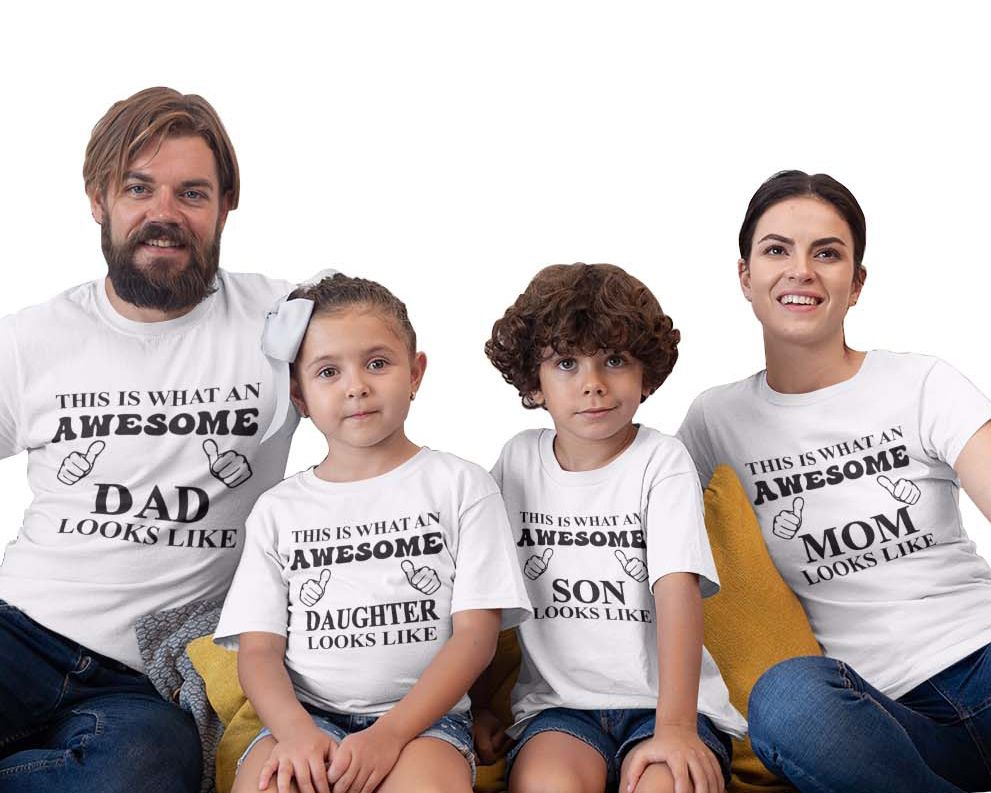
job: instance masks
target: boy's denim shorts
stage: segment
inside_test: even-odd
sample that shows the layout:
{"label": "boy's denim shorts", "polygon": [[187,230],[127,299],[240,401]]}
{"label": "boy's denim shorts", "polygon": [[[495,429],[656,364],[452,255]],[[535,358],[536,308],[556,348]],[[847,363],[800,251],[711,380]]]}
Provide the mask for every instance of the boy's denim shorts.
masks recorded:
{"label": "boy's denim shorts", "polygon": [[[654,709],[581,710],[568,708],[551,708],[541,712],[529,722],[515,745],[507,755],[507,766],[509,770],[519,752],[530,739],[543,732],[553,731],[565,733],[579,739],[599,752],[605,760],[607,768],[607,786],[612,787],[618,783],[621,766],[626,755],[639,743],[654,735],[656,713]],[[700,740],[712,751],[720,766],[727,784],[730,780],[731,739],[714,725],[708,717],[698,714],[697,727]]]}
{"label": "boy's denim shorts", "polygon": [[[418,736],[436,738],[451,744],[465,759],[470,768],[473,786],[476,778],[476,764],[474,752],[471,720],[468,714],[448,713]],[[324,711],[308,705],[304,705],[318,727],[338,743],[350,734],[364,729],[372,725],[379,717],[378,715],[348,714],[341,714]],[[249,753],[259,741],[272,734],[267,727],[263,727],[251,742],[238,761],[238,769]]]}

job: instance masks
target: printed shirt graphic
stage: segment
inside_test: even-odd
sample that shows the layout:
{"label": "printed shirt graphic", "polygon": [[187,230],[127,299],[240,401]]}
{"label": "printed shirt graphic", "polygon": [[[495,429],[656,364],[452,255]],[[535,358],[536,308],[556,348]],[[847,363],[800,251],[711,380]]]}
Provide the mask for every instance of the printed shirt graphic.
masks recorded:
{"label": "printed shirt graphic", "polygon": [[695,400],[679,433],[695,460],[704,483],[718,464],[730,463],[749,494],[774,564],[803,603],[815,635],[827,655],[844,661],[885,694],[895,699],[991,640],[991,571],[962,527],[958,505],[959,483],[952,466],[967,441],[991,416],[991,402],[951,366],[931,356],[872,351],[851,380],[807,394],[787,395],[770,390],[763,372],[743,381],[709,390]]}
{"label": "printed shirt graphic", "polygon": [[220,272],[216,292],[183,317],[158,323],[131,322],[118,314],[109,303],[103,279],[73,288],[49,301],[0,320],[0,458],[28,450],[28,479],[34,495],[17,538],[7,547],[0,571],[0,597],[57,633],[141,671],[143,667],[133,629],[134,620],[146,614],[225,594],[241,552],[244,520],[258,495],[283,477],[294,419],[260,449],[259,440],[274,410],[270,368],[258,345],[265,314],[289,287],[284,281]]}
{"label": "printed shirt graphic", "polygon": [[[653,586],[660,577],[673,572],[698,573],[703,597],[718,592],[718,583],[703,520],[701,492],[692,462],[680,441],[642,426],[632,444],[610,464],[590,472],[563,471],[553,452],[553,430],[527,430],[507,442],[493,472],[504,493],[518,559],[533,607],[533,618],[519,627],[524,662],[513,694],[514,736],[518,736],[528,720],[546,708],[657,708],[657,641]],[[726,732],[741,737],[747,724],[729,702],[727,689],[711,656],[703,649],[698,708]]]}
{"label": "printed shirt graphic", "polygon": [[[510,628],[528,615],[530,608],[509,535],[505,508],[494,481],[483,469],[452,455],[423,448],[407,462],[384,475],[352,483],[323,482],[310,470],[291,477],[262,496],[248,520],[246,546],[214,637],[222,645],[235,650],[240,633],[258,631],[287,636],[286,665],[299,699],[338,713],[383,714],[408,692],[452,632],[452,613],[475,609],[503,609],[503,625]],[[469,703],[466,695],[453,710],[466,713]]]}

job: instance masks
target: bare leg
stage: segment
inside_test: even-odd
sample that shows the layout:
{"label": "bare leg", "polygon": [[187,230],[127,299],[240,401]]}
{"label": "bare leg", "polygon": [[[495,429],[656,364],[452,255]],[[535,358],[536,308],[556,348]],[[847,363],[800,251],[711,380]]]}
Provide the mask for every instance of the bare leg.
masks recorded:
{"label": "bare leg", "polygon": [[441,739],[430,737],[420,737],[413,740],[404,747],[394,767],[377,789],[375,793],[472,793],[471,769],[467,760],[453,745]]}
{"label": "bare leg", "polygon": [[528,741],[517,757],[511,771],[509,782],[510,793],[603,793],[606,785],[607,768],[605,760],[597,750],[579,739],[563,732],[547,731],[538,734]]}

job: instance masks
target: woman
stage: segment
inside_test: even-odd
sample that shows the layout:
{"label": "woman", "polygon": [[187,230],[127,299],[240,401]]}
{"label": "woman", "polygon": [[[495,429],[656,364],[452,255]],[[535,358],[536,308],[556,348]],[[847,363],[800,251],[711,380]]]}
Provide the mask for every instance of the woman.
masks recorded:
{"label": "woman", "polygon": [[865,218],[854,196],[832,177],[787,170],[772,177],[753,195],[740,232],[739,280],[763,329],[767,369],[743,381],[709,390],[695,400],[679,433],[707,482],[717,464],[731,463],[751,498],[773,561],[802,603],[826,657],[790,659],[762,675],[751,694],[749,718],[753,748],[768,767],[803,791],[927,791],[988,790],[991,778],[991,570],[962,529],[957,498],[960,483],[984,514],[991,518],[991,402],[948,364],[928,356],[852,350],[845,343],[844,318],[864,288]]}

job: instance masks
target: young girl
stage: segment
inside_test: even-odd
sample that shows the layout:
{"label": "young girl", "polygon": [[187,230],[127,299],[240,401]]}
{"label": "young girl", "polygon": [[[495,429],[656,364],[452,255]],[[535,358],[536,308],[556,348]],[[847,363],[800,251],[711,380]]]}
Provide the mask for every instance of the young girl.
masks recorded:
{"label": "young girl", "polygon": [[[704,526],[701,494],[694,466],[680,441],[632,422],[638,406],[665,380],[676,360],[679,334],[648,289],[617,266],[576,264],[543,269],[494,327],[485,352],[529,408],[542,407],[550,413],[555,429],[523,431],[507,443],[494,470],[506,500],[519,560],[534,609],[534,619],[519,628],[524,663],[512,697],[516,746],[510,753],[510,791],[524,793],[552,788],[563,793],[600,793],[620,779],[620,790],[717,792],[729,777],[730,735],[742,736],[747,725],[729,703],[727,690],[711,657],[703,650],[701,598],[717,591],[718,584]],[[477,710],[477,745],[484,760],[502,742],[494,718]]]}
{"label": "young girl", "polygon": [[966,379],[940,359],[916,354],[853,350],[845,344],[844,318],[864,288],[865,217],[852,192],[828,175],[788,171],[773,175],[751,198],[739,236],[738,278],[762,328],[767,369],[742,381],[712,389],[696,398],[679,432],[706,481],[716,464],[730,463],[750,494],[772,559],[803,605],[826,657],[794,658],[770,668],[752,689],[749,710],[752,746],[764,764],[803,791],[900,791],[904,793],[954,793],[991,787],[991,570],[962,529],[957,496],[961,484],[986,516],[991,517],[991,402]]}
{"label": "young girl", "polygon": [[450,455],[414,445],[405,435],[404,422],[427,366],[403,304],[379,284],[338,274],[295,292],[282,307],[302,342],[292,368],[291,399],[327,438],[328,455],[319,465],[289,478],[261,496],[248,520],[246,546],[216,633],[218,642],[239,647],[240,682],[265,726],[243,755],[234,791],[276,790],[326,793],[433,790],[470,791],[474,769],[466,691],[492,657],[500,624],[515,625],[530,610],[509,537],[505,509],[494,481],[481,468]]}

